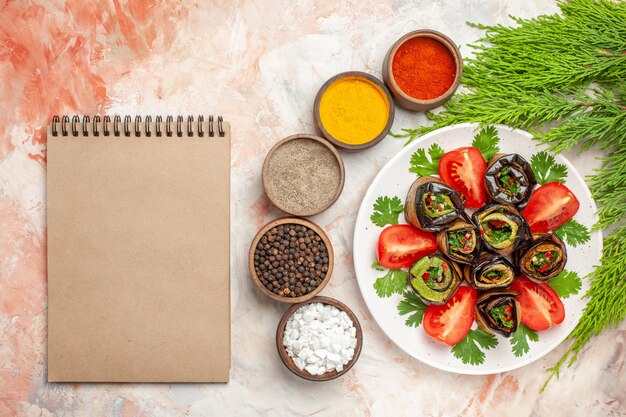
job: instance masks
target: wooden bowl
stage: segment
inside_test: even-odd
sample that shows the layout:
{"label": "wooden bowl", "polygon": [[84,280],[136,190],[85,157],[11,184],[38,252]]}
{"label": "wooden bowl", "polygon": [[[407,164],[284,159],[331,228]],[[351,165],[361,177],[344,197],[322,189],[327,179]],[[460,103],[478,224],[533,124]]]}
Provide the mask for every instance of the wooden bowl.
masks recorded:
{"label": "wooden bowl", "polygon": [[[278,325],[276,335],[276,342],[278,353],[283,363],[291,372],[300,377],[312,381],[328,381],[339,377],[348,372],[354,365],[360,356],[363,340],[362,330],[359,321],[354,313],[343,303],[335,299],[328,297],[316,297],[308,301],[293,305],[284,313]],[[305,305],[318,302],[334,306],[340,310],[346,312],[352,321],[356,330],[356,344],[353,357],[344,367],[342,371],[338,372],[334,370],[325,373],[321,375],[314,375],[310,374],[304,370],[300,370],[289,355],[283,345],[284,333],[287,321],[299,308]]]}
{"label": "wooden bowl", "polygon": [[[312,222],[301,218],[286,217],[286,218],[275,219],[264,226],[257,232],[250,246],[249,253],[249,269],[253,282],[261,292],[276,301],[292,304],[305,302],[316,296],[327,284],[333,272],[334,256],[333,248],[329,239],[325,232],[319,226]],[[312,230],[320,236],[327,249],[329,261],[328,270],[322,281],[314,290],[307,294],[297,297],[287,297],[278,295],[269,290],[263,285],[255,271],[254,262],[254,256],[257,245],[264,234],[271,229],[282,224],[296,224],[304,226]]]}
{"label": "wooden bowl", "polygon": [[[423,29],[411,32],[405,35],[392,45],[385,57],[383,64],[383,78],[388,87],[400,106],[406,109],[416,111],[426,111],[440,106],[450,99],[456,90],[461,80],[463,67],[463,62],[459,49],[453,41],[442,33],[433,30]],[[438,41],[446,47],[452,54],[456,67],[456,71],[453,83],[448,90],[438,97],[432,99],[424,100],[417,99],[408,95],[401,90],[394,79],[392,69],[393,59],[399,47],[407,41],[417,37],[426,37],[434,39]]]}
{"label": "wooden bowl", "polygon": [[[336,147],[349,151],[356,151],[368,148],[374,146],[386,137],[394,121],[395,107],[391,94],[383,82],[371,75],[360,71],[350,71],[335,75],[326,81],[317,93],[314,103],[314,117],[316,125],[321,134]],[[338,80],[349,77],[363,78],[378,86],[384,94],[389,104],[389,111],[387,124],[379,135],[367,142],[362,144],[348,144],[337,139],[328,132],[324,127],[321,120],[320,111],[320,103],[323,95],[330,85]]]}
{"label": "wooden bowl", "polygon": [[[318,214],[329,208],[338,198],[343,190],[345,179],[345,170],[343,160],[335,148],[329,144],[326,140],[317,136],[305,134],[297,134],[285,138],[276,143],[269,151],[265,159],[262,170],[262,181],[265,193],[269,200],[279,209],[291,215],[304,217]],[[339,184],[332,198],[328,203],[314,209],[308,211],[302,210],[294,210],[287,207],[280,201],[273,199],[268,191],[269,166],[269,162],[275,151],[288,141],[306,139],[315,141],[326,147],[334,156],[337,162],[339,170]]]}

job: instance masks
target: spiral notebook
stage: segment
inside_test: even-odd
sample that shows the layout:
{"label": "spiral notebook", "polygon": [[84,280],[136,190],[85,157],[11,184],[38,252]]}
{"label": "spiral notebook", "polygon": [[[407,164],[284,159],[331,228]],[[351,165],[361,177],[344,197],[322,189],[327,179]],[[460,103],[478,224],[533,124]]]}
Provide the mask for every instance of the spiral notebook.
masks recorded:
{"label": "spiral notebook", "polygon": [[47,164],[48,276],[48,380],[70,382],[227,382],[230,360],[229,206],[230,126],[219,117],[154,117],[71,117],[54,117],[48,129]]}

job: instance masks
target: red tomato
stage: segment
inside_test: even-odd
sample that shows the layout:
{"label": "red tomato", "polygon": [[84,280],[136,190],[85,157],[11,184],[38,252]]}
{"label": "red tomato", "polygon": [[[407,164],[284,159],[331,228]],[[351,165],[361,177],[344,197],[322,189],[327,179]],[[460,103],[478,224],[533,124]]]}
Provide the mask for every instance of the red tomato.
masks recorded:
{"label": "red tomato", "polygon": [[484,183],[484,177],[486,170],[486,163],[482,155],[478,149],[473,147],[462,147],[444,154],[439,163],[438,172],[441,180],[464,195],[466,199],[465,206],[469,208],[479,208],[485,204],[487,200],[487,195]]}
{"label": "red tomato", "polygon": [[423,322],[425,332],[437,341],[449,345],[453,345],[461,341],[469,332],[474,321],[474,313],[477,300],[476,290],[468,286],[461,286],[456,291],[452,298],[444,305],[429,305],[424,313]]}
{"label": "red tomato", "polygon": [[549,231],[554,230],[566,223],[575,215],[579,208],[580,204],[576,197],[566,186],[559,182],[551,182],[539,187],[532,193],[527,206],[523,209],[521,213],[528,223],[532,233],[545,233]]}
{"label": "red tomato", "polygon": [[521,319],[523,323],[532,329],[537,330],[545,330],[551,327],[562,323],[565,317],[565,310],[562,302],[554,290],[547,284],[542,284],[536,283],[523,276],[516,279],[510,288],[515,291],[519,291],[521,296],[517,297],[521,307]]}
{"label": "red tomato", "polygon": [[420,230],[409,224],[397,224],[385,228],[381,233],[378,241],[377,254],[378,260],[381,266],[392,269],[404,268],[408,268],[418,259],[424,256],[435,252],[438,247],[435,236],[431,233]]}

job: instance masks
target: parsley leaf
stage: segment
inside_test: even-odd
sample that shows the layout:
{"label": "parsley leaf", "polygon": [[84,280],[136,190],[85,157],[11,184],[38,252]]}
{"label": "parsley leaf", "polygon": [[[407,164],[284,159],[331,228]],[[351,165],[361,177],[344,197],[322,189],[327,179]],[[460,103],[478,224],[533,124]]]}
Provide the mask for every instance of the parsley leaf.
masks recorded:
{"label": "parsley leaf", "polygon": [[565,182],[565,178],[567,177],[567,167],[563,164],[556,163],[554,156],[545,151],[541,151],[531,157],[530,164],[531,162],[531,167],[536,177],[538,184],[542,185],[551,182]]}
{"label": "parsley leaf", "polygon": [[378,296],[382,298],[390,297],[393,294],[402,294],[407,285],[408,276],[408,272],[398,269],[390,269],[385,276],[377,278],[373,285]]}
{"label": "parsley leaf", "polygon": [[476,148],[480,151],[484,158],[487,163],[492,159],[494,155],[498,153],[500,149],[498,145],[500,139],[498,136],[497,130],[493,126],[489,126],[480,130],[474,137],[472,144],[472,146]]}
{"label": "parsley leaf", "polygon": [[410,161],[411,166],[408,171],[416,173],[421,176],[434,175],[438,174],[438,169],[439,161],[445,152],[439,145],[435,143],[428,148],[428,154],[430,158],[426,155],[426,150],[422,148],[416,150],[412,155]]}
{"label": "parsley leaf", "polygon": [[370,266],[374,269],[378,271],[384,271],[385,269],[386,268],[382,267],[378,261],[376,261]]}
{"label": "parsley leaf", "polygon": [[520,322],[516,331],[511,337],[510,341],[512,349],[512,351],[516,357],[520,357],[529,351],[530,347],[528,341],[538,342],[539,338],[537,332],[531,329],[524,324]]}
{"label": "parsley leaf", "polygon": [[370,218],[373,223],[379,227],[383,227],[387,225],[397,224],[399,215],[404,209],[402,201],[399,197],[394,197],[390,198],[386,196],[378,197],[373,207],[374,212]]}
{"label": "parsley leaf", "polygon": [[458,343],[453,346],[451,350],[454,356],[459,359],[465,364],[478,365],[483,363],[485,358],[485,354],[481,349],[481,347],[488,350],[493,348],[498,345],[498,340],[494,335],[480,329],[470,330],[467,336]]}
{"label": "parsley leaf", "polygon": [[419,296],[412,291],[405,291],[403,295],[403,300],[398,304],[397,309],[400,315],[404,315],[411,314],[405,319],[405,324],[410,327],[417,327],[421,324],[424,313],[427,307],[419,297]]}
{"label": "parsley leaf", "polygon": [[590,234],[588,229],[582,224],[575,220],[571,219],[566,223],[562,226],[556,229],[555,232],[562,240],[564,240],[569,244],[574,247],[578,245],[586,243],[590,240]]}
{"label": "parsley leaf", "polygon": [[582,281],[576,272],[564,270],[555,277],[548,282],[549,286],[562,298],[567,298],[571,295],[578,294],[582,287]]}

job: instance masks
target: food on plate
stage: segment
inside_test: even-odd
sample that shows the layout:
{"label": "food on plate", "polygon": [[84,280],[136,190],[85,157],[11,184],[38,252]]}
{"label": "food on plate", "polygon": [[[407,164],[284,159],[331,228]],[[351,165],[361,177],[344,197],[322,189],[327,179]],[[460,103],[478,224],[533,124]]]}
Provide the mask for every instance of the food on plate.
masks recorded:
{"label": "food on plate", "polygon": [[465,206],[469,208],[480,208],[487,202],[487,193],[484,179],[486,168],[486,163],[480,151],[474,147],[462,147],[444,154],[439,163],[438,172],[442,181],[461,193],[466,199]]}
{"label": "food on plate", "polygon": [[469,332],[474,321],[475,309],[477,296],[475,290],[467,286],[461,286],[456,291],[452,297],[443,305],[431,305],[426,309],[423,319],[424,330],[435,340],[450,345],[454,345],[462,340]]}
{"label": "food on plate", "polygon": [[436,253],[431,255],[425,256],[419,259],[411,266],[409,276],[409,283],[411,287],[420,297],[427,304],[445,304],[457,289],[461,282],[461,274],[458,266],[454,263],[449,261],[441,253]]}
{"label": "food on plate", "polygon": [[563,225],[575,215],[579,208],[580,204],[577,198],[565,185],[559,182],[552,182],[541,186],[533,192],[527,205],[521,212],[522,216],[526,219],[532,233],[545,233],[556,229]]}
{"label": "food on plate", "polygon": [[514,281],[516,274],[513,265],[504,257],[488,252],[483,252],[473,264],[464,265],[463,276],[468,283],[475,289],[484,291],[489,290],[508,287]]}
{"label": "food on plate", "polygon": [[406,199],[405,208],[405,216],[408,222],[417,227],[423,230],[430,231],[441,231],[453,223],[464,211],[464,199],[461,194],[442,182],[437,178],[430,176],[426,176],[418,179],[414,182],[410,188]]}
{"label": "food on plate", "polygon": [[426,255],[433,253],[437,250],[437,242],[435,236],[428,232],[418,229],[411,225],[407,224],[397,224],[385,228],[381,233],[379,237],[377,249],[377,256],[379,264],[386,268],[394,269],[410,267],[416,260]]}
{"label": "food on plate", "polygon": [[484,330],[492,333],[496,332],[508,337],[517,330],[521,317],[521,311],[520,304],[515,300],[521,293],[511,290],[496,290],[482,294],[478,299],[476,306],[476,318],[479,325]]}
{"label": "food on plate", "polygon": [[517,154],[496,154],[490,161],[485,173],[484,182],[488,195],[496,202],[502,204],[514,205],[521,208],[525,206],[537,182],[535,176],[529,163],[521,156]]}
{"label": "food on plate", "polygon": [[534,330],[545,330],[563,322],[565,317],[565,310],[562,302],[554,290],[546,283],[537,283],[532,281],[526,277],[522,276],[513,282],[510,289],[517,291],[521,294],[517,299],[519,301],[522,311],[521,320],[525,325]]}
{"label": "food on plate", "polygon": [[479,236],[478,228],[468,220],[459,218],[446,230],[442,231],[437,234],[437,241],[440,251],[450,259],[455,262],[466,264],[472,263],[479,255],[482,241]]}
{"label": "food on plate", "polygon": [[486,248],[503,256],[509,255],[520,246],[522,242],[529,237],[528,227],[525,220],[513,206],[502,205],[498,204],[493,204],[480,209],[473,214],[473,221],[478,226],[480,234]]}
{"label": "food on plate", "polygon": [[545,235],[540,235],[531,240],[526,242],[520,249],[515,252],[515,262],[522,274],[534,281],[539,282],[544,282],[558,275],[564,269],[567,259],[566,247],[561,239],[555,234],[550,233]]}

